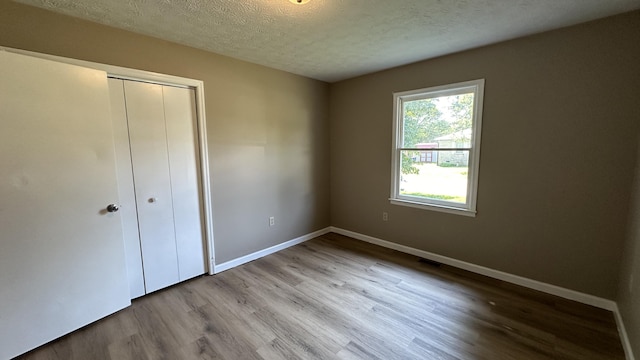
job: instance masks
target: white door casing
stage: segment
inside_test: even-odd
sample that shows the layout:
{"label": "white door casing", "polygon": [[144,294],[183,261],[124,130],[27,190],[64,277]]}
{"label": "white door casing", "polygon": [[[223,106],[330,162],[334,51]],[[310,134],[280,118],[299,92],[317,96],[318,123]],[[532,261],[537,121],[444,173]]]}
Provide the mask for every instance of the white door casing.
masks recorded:
{"label": "white door casing", "polygon": [[118,203],[118,194],[106,72],[0,51],[0,238],[0,353],[0,359],[11,358],[99,319],[129,305],[130,301],[119,212],[109,213],[105,210],[108,203]]}

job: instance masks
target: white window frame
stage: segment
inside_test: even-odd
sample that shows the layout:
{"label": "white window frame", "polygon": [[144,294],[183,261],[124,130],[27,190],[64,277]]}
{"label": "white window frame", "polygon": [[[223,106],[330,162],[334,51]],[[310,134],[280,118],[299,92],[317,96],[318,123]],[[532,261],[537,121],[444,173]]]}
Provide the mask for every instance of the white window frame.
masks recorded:
{"label": "white window frame", "polygon": [[[394,93],[392,154],[391,195],[390,199],[391,204],[469,216],[476,216],[477,195],[480,153],[482,114],[484,87],[484,79],[463,82]],[[404,195],[400,195],[401,159],[401,150],[423,150],[411,148],[403,148],[403,116],[404,102],[462,94],[474,92],[474,99],[472,119],[472,136],[469,148],[460,148],[469,151],[468,177],[466,203],[462,204],[455,202]]]}

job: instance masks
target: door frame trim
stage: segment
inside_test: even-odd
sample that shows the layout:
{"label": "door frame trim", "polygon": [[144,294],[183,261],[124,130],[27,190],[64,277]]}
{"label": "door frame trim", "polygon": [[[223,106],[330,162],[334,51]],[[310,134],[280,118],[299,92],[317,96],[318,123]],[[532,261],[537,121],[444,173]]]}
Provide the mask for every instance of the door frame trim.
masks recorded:
{"label": "door frame trim", "polygon": [[0,46],[0,50],[74,65],[105,71],[109,76],[121,79],[146,82],[164,85],[193,88],[195,93],[197,123],[199,147],[200,167],[204,220],[207,260],[207,271],[209,275],[215,274],[215,255],[213,221],[213,214],[210,177],[206,123],[204,82],[200,80],[177,76],[111,65],[76,59],[41,53]]}

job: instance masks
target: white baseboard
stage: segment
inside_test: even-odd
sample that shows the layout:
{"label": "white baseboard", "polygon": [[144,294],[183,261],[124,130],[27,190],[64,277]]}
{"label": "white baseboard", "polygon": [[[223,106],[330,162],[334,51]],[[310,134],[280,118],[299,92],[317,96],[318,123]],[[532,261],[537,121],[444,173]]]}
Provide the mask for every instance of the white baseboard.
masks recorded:
{"label": "white baseboard", "polygon": [[331,231],[340,234],[370,243],[427,259],[479,274],[550,294],[611,311],[615,311],[618,307],[614,301],[579,292],[554,285],[511,274],[448,257],[387,241],[336,227],[330,227]]}
{"label": "white baseboard", "polygon": [[219,264],[214,264],[213,269],[213,273],[216,274],[244,264],[249,262],[285,249],[292,246],[305,242],[319,236],[326,234],[330,232],[330,227],[329,227],[313,232],[268,248],[232,260]]}
{"label": "white baseboard", "polygon": [[621,340],[623,348],[624,348],[625,354],[627,360],[636,360],[633,353],[632,348],[621,314],[617,305],[617,303],[614,311],[613,311],[616,323]]}

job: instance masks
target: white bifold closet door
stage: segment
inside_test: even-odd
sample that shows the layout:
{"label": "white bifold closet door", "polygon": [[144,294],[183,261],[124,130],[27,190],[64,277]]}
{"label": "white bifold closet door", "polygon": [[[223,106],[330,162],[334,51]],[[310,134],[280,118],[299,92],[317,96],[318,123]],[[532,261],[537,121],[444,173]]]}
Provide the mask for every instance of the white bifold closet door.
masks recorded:
{"label": "white bifold closet door", "polygon": [[195,99],[195,95],[192,89],[116,79],[109,79],[116,146],[122,216],[131,295],[132,299],[204,273],[206,260],[203,233],[202,210],[200,192]]}

